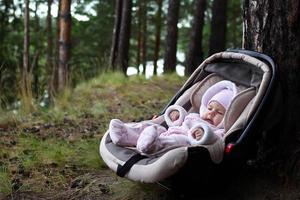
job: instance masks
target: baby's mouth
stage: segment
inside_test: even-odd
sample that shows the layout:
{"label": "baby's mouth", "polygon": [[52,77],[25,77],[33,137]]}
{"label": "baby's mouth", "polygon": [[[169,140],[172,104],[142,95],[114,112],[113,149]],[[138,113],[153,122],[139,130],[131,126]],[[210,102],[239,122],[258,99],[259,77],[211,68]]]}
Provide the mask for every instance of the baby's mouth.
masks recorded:
{"label": "baby's mouth", "polygon": [[206,121],[212,125],[213,125],[213,121],[209,119],[205,119],[205,121]]}

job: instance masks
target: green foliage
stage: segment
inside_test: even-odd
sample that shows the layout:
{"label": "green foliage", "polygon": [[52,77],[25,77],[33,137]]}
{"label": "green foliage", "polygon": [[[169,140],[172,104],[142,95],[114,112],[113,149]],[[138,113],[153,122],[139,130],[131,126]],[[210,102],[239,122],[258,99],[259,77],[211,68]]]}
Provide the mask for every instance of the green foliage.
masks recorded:
{"label": "green foliage", "polygon": [[[94,1],[92,0],[82,0],[78,1],[72,1],[72,25],[71,42],[70,79],[71,87],[73,88],[83,81],[92,79],[100,74],[109,71],[109,59],[112,40],[112,33],[114,24],[115,8],[115,1],[105,0]],[[10,110],[18,108],[20,99],[19,91],[19,87],[22,62],[23,44],[23,14],[22,16],[23,2],[20,0],[13,1],[0,1],[0,17],[1,21],[0,30],[0,96],[1,106],[6,109]],[[46,66],[47,34],[42,33],[46,27],[46,11],[34,18],[35,2],[31,2],[30,35],[30,63],[34,62],[34,53],[39,52],[39,59],[36,68],[32,69],[34,73],[32,86],[33,96],[37,104],[42,101],[47,100],[47,92],[50,75],[49,70]],[[236,47],[241,47],[242,27],[241,1],[230,0],[228,3],[228,15],[227,48]],[[189,36],[194,13],[195,4],[195,0],[186,0],[181,2],[179,24],[178,51],[186,53],[188,49]],[[158,8],[155,0],[146,0],[147,8],[147,61],[152,61],[154,56],[156,24],[156,13]],[[137,10],[138,0],[133,1],[132,26],[129,57],[129,66],[136,66],[138,29],[137,25],[138,19]],[[210,30],[211,8],[212,0],[208,0],[203,31],[203,43],[204,57],[206,57],[208,51]],[[166,30],[166,20],[168,1],[163,1],[163,5],[161,22],[161,43],[160,47],[159,58],[163,58],[164,55]],[[52,60],[54,64],[58,59],[53,56],[57,54],[56,46],[57,20],[56,16],[52,16],[53,55]],[[97,105],[94,114],[99,114],[106,111],[101,108],[101,105]],[[47,1],[38,1],[38,11],[41,6],[46,7]],[[65,113],[53,112],[57,119],[61,119]],[[111,77],[105,75],[106,79],[101,80],[110,82]],[[52,8],[58,7],[58,2],[54,1]],[[80,15],[86,17],[84,22],[78,16]],[[57,107],[64,107],[63,100],[58,100],[63,103]],[[121,85],[123,80],[117,78]],[[68,96],[64,96],[65,100],[67,101]],[[39,30],[36,28],[39,24]]]}
{"label": "green foliage", "polygon": [[228,2],[228,7],[227,18],[228,16],[227,22],[228,20],[227,26],[227,30],[226,47],[229,48],[242,48],[242,26],[243,22],[242,7],[242,1],[230,0]]}
{"label": "green foliage", "polygon": [[[97,1],[98,2],[93,1],[85,0],[75,8],[76,12],[74,13],[87,16],[90,19],[87,21],[79,21],[74,18],[72,22],[72,54],[75,55],[71,57],[71,73],[72,83],[75,84],[83,80],[86,80],[94,77],[101,72],[107,70],[112,37],[113,26],[114,20],[114,1],[105,0]],[[89,4],[94,6],[89,9],[94,10],[96,15],[89,14],[85,9]]]}

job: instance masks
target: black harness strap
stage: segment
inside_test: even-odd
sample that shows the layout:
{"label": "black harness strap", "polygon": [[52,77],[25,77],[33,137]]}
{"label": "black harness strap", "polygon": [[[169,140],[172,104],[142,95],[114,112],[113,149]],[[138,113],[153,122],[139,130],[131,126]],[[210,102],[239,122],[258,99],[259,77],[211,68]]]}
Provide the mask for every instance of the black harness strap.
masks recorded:
{"label": "black harness strap", "polygon": [[136,154],[134,155],[128,160],[127,160],[123,166],[119,164],[118,165],[116,174],[121,177],[124,177],[129,170],[131,169],[134,164],[141,160],[145,158],[146,158],[148,157],[140,154]]}

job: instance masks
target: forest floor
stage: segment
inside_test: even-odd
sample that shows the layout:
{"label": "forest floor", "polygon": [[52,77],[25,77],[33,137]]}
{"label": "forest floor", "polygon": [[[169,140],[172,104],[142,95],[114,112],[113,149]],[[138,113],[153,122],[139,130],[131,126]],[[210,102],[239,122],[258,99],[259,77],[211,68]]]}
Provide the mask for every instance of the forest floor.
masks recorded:
{"label": "forest floor", "polygon": [[[113,74],[100,77],[80,85],[71,91],[67,91],[56,103],[56,107],[50,108],[36,107],[35,111],[28,115],[12,113],[1,114],[0,133],[0,199],[98,199],[102,200],[109,199],[181,199],[173,193],[156,184],[143,184],[134,182],[118,177],[104,164],[99,155],[99,143],[103,134],[106,130],[110,119],[119,118],[125,121],[138,121],[150,118],[161,110],[180,87],[184,83],[185,79],[174,75],[162,77],[158,77],[148,80],[138,77],[125,78],[118,74]],[[219,193],[217,191],[213,194],[204,197],[201,199],[300,199],[299,179],[288,180],[284,177],[264,169],[254,168],[248,168],[243,175],[228,181],[227,190]]]}

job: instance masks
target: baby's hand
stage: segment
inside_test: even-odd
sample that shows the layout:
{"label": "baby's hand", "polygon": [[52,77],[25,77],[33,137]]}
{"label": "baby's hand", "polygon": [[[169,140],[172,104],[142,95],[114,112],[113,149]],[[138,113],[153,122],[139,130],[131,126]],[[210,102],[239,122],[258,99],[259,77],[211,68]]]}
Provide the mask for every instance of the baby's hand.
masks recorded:
{"label": "baby's hand", "polygon": [[202,128],[198,128],[192,133],[192,137],[197,140],[199,140],[203,137],[204,133],[204,130]]}
{"label": "baby's hand", "polygon": [[179,117],[179,111],[175,110],[174,110],[170,112],[170,115],[169,115],[172,122],[176,121]]}

